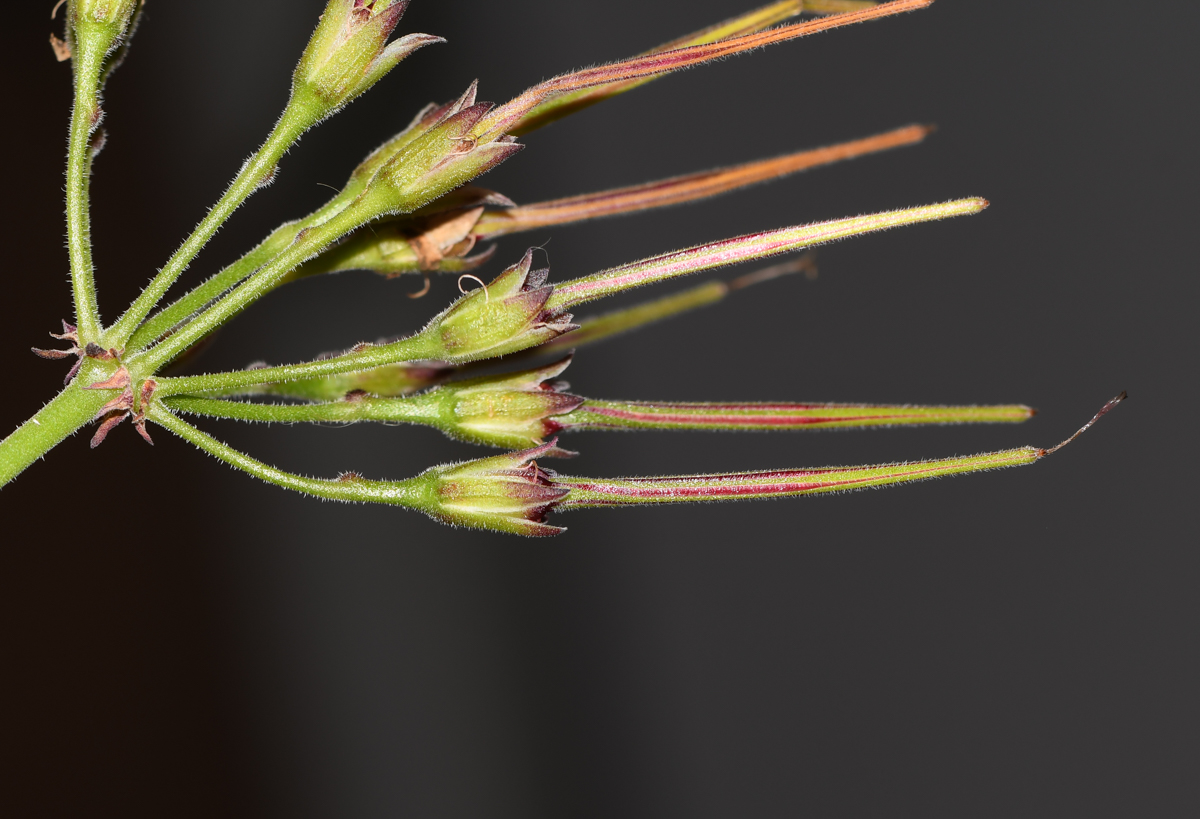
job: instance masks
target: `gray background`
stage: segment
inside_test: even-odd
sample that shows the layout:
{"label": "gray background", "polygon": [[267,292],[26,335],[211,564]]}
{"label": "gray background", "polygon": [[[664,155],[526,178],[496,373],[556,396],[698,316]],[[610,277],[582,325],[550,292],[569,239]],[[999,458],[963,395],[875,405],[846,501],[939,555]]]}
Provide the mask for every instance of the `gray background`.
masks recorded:
{"label": "gray background", "polygon": [[[1042,412],[1026,426],[791,435],[579,434],[571,472],[599,476],[873,462],[1059,442],[1121,388],[1133,398],[1070,449],[1032,468],[846,496],[729,505],[570,513],[567,535],[539,542],[445,529],[413,513],[308,501],[237,474],[158,430],[153,450],[123,427],[93,454],[77,435],[0,493],[4,783],[0,798],[30,815],[481,816],[1191,816],[1200,808],[1199,561],[1195,521],[1195,261],[1190,243],[1196,184],[1194,3],[1005,3],[942,1],[928,11],[775,47],[657,82],[528,137],[526,150],[483,181],[523,203],[761,157],[928,121],[941,129],[923,145],[820,170],[695,206],[503,240],[499,262],[545,241],[556,281],[669,249],[752,230],[973,195],[993,201],[986,214],[846,242],[820,252],[820,278],[777,281],[711,308],[581,352],[568,376],[582,395],[668,400],[783,399],[945,403],[1025,401]],[[110,321],[169,255],[269,127],[286,98],[290,70],[323,4],[314,0],[154,2],[107,99],[109,145],[97,162],[94,227],[102,309]],[[275,225],[318,206],[362,156],[430,100],[448,100],[479,76],[482,98],[503,101],[546,75],[633,53],[751,6],[724,2],[415,2],[401,29],[446,35],[292,150],[275,185],[253,198],[194,265],[191,282],[238,255]],[[70,77],[46,47],[48,0],[4,12],[4,322],[5,377],[0,430],[10,430],[53,394],[64,368],[24,353],[69,314],[60,194]],[[403,297],[414,285],[355,273],[289,286],[224,329],[203,368],[287,361],[417,327],[454,294],[450,279],[419,303]],[[480,454],[430,431],[404,428],[245,428],[229,423],[206,426],[256,456],[297,472],[404,477],[435,463]]]}

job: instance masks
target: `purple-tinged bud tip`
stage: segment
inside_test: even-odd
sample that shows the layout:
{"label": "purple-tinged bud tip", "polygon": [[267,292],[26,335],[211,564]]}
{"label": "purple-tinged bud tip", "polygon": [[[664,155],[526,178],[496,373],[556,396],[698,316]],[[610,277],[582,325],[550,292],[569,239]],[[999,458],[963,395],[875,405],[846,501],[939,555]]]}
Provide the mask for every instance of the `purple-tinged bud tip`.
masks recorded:
{"label": "purple-tinged bud tip", "polygon": [[435,356],[455,363],[496,357],[535,346],[577,328],[570,313],[547,306],[555,287],[545,284],[549,270],[531,270],[532,250],[528,250],[521,261],[505,270],[490,283],[466,294],[433,320],[423,332],[432,336],[440,350]]}
{"label": "purple-tinged bud tip", "polygon": [[[516,449],[542,444],[544,439],[564,428],[558,418],[576,409],[584,402],[583,398],[566,392],[570,385],[556,378],[570,365],[571,355],[548,366],[508,374],[494,375],[453,382],[427,393],[423,398],[436,408],[433,423],[452,437],[474,443]],[[571,456],[575,453],[556,448],[544,454],[555,457]]]}
{"label": "purple-tinged bud tip", "polygon": [[425,497],[421,506],[431,517],[453,525],[530,536],[549,536],[561,533],[564,529],[545,523],[548,513],[567,496],[569,490],[554,485],[556,473],[539,465],[536,459],[548,456],[556,447],[556,442],[552,441],[541,446],[519,452],[430,469],[417,479],[424,483]]}
{"label": "purple-tinged bud tip", "polygon": [[330,0],[294,74],[294,98],[312,107],[315,120],[338,109],[364,92],[407,56],[422,46],[436,42],[443,42],[442,38],[424,34],[410,34],[388,43],[410,0]]}

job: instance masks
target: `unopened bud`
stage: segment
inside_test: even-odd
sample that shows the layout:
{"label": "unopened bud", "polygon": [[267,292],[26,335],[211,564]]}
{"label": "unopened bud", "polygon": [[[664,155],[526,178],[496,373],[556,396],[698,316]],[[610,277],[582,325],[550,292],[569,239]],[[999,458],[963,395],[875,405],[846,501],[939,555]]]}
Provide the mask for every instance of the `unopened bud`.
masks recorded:
{"label": "unopened bud", "polygon": [[429,215],[375,223],[358,230],[338,244],[289,273],[283,280],[288,281],[313,275],[351,270],[369,270],[388,278],[425,271],[464,272],[472,270],[487,261],[494,251],[494,245],[473,256],[467,255],[475,248],[476,238],[472,231],[483,210],[482,206],[463,210],[453,210]]}
{"label": "unopened bud", "polygon": [[432,357],[456,363],[500,356],[535,346],[577,328],[568,312],[545,307],[555,287],[545,284],[549,270],[531,271],[532,253],[530,249],[519,263],[505,270],[490,283],[469,292],[432,320],[422,333],[433,349]]}
{"label": "unopened bud", "polygon": [[555,473],[538,465],[535,459],[546,455],[556,446],[551,442],[540,447],[479,460],[431,468],[412,482],[420,486],[422,497],[416,505],[433,518],[452,525],[530,536],[548,536],[560,533],[563,529],[545,523],[546,515],[568,494],[568,490],[554,485]]}
{"label": "unopened bud", "polygon": [[[542,444],[544,438],[552,435],[563,427],[554,419],[579,407],[585,399],[565,392],[569,385],[556,379],[572,361],[569,357],[548,366],[516,373],[485,377],[453,382],[423,395],[420,400],[433,405],[432,423],[452,437],[470,442],[513,449],[521,449]],[[564,449],[545,454],[559,456],[569,454]]]}
{"label": "unopened bud", "polygon": [[315,107],[314,114],[317,119],[335,111],[366,91],[404,58],[422,46],[435,42],[442,42],[441,38],[423,34],[410,34],[388,43],[410,0],[330,0],[294,74],[294,96],[303,104],[311,102]]}

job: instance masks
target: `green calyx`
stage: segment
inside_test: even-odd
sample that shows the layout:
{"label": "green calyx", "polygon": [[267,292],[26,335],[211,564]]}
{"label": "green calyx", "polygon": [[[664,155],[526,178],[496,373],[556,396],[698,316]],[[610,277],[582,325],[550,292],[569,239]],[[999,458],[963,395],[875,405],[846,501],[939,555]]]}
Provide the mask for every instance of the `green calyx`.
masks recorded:
{"label": "green calyx", "polygon": [[[570,412],[581,405],[585,399],[565,392],[568,384],[555,380],[571,363],[568,357],[549,366],[498,376],[489,376],[453,382],[419,396],[423,403],[437,407],[430,422],[449,436],[467,442],[516,450],[542,445],[544,439],[561,429],[555,418]],[[571,454],[564,450],[557,449],[546,454],[556,456]]]}
{"label": "green calyx", "polygon": [[452,525],[529,536],[552,536],[565,530],[545,523],[546,516],[569,492],[552,484],[555,473],[539,466],[536,459],[549,453],[555,446],[551,443],[530,450],[431,468],[412,480],[412,486],[419,487],[420,499],[414,505],[435,519]]}
{"label": "green calyx", "polygon": [[533,250],[528,250],[520,262],[505,270],[491,282],[466,294],[433,320],[422,333],[438,351],[433,357],[456,363],[495,357],[537,346],[577,327],[571,323],[572,315],[563,311],[546,308],[554,288],[546,284],[547,270],[530,271]]}
{"label": "green calyx", "polygon": [[294,74],[293,98],[322,111],[322,116],[335,111],[366,91],[405,57],[424,45],[436,42],[443,42],[442,38],[421,34],[406,35],[391,43],[387,42],[407,7],[409,0],[330,0],[318,26],[301,58]]}

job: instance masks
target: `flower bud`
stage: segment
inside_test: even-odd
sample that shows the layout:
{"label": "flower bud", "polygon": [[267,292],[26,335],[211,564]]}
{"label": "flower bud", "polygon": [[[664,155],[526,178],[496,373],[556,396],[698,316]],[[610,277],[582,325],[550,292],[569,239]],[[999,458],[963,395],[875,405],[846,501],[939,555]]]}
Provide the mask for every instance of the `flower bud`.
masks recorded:
{"label": "flower bud", "polygon": [[315,120],[339,109],[367,90],[404,58],[422,46],[435,42],[443,42],[442,38],[424,34],[406,35],[389,44],[388,40],[408,5],[409,0],[330,0],[294,74],[294,98],[314,105]]}
{"label": "flower bud", "polygon": [[413,481],[420,486],[423,497],[416,505],[435,519],[453,525],[530,536],[549,536],[565,530],[545,523],[546,516],[569,492],[553,484],[555,473],[537,465],[534,459],[548,454],[556,447],[553,441],[545,445],[524,451],[430,469]]}
{"label": "flower bud", "polygon": [[456,113],[466,105],[474,104],[477,85],[476,80],[458,100],[441,105],[432,102],[419,111],[407,127],[374,150],[353,171],[345,189],[347,192],[353,190],[356,197],[362,191],[378,170],[400,151],[443,120],[452,111]]}
{"label": "flower bud", "polygon": [[289,273],[282,281],[289,281],[313,275],[354,270],[368,270],[388,278],[425,271],[464,272],[472,270],[490,259],[495,249],[494,244],[475,256],[468,255],[474,248],[477,240],[473,229],[484,209],[480,206],[379,222],[361,228],[333,247]]}
{"label": "flower bud", "polygon": [[[542,444],[543,439],[563,428],[554,418],[576,409],[585,399],[565,392],[569,385],[556,379],[572,362],[570,356],[545,367],[514,373],[453,382],[420,397],[437,407],[431,422],[452,437],[470,442],[513,449],[521,449]],[[545,453],[556,457],[571,454],[563,449]]]}
{"label": "flower bud", "polygon": [[577,328],[571,321],[572,316],[564,311],[547,309],[546,305],[555,288],[545,283],[549,272],[545,269],[530,272],[533,250],[529,250],[519,263],[505,270],[489,284],[469,292],[436,317],[422,332],[432,349],[431,357],[456,363],[500,356],[535,346]]}
{"label": "flower bud", "polygon": [[432,125],[424,127],[423,132],[394,152],[369,181],[363,194],[353,207],[360,207],[376,216],[411,213],[491,169],[524,148],[511,137],[498,133],[481,140],[475,130],[476,126],[493,107],[492,103],[475,101],[475,83],[457,102],[430,114],[441,117]]}

